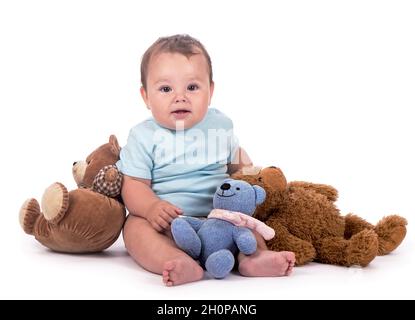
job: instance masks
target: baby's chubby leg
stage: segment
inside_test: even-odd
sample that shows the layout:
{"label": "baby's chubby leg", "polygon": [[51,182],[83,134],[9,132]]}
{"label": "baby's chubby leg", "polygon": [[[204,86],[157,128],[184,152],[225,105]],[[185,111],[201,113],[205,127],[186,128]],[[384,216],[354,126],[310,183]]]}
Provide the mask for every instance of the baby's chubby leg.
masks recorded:
{"label": "baby's chubby leg", "polygon": [[166,235],[158,232],[154,229],[146,219],[139,217],[130,215],[125,224],[123,231],[124,242],[128,252],[139,265],[151,272],[163,275],[163,282],[168,286],[177,285],[195,281],[202,279],[204,272],[200,265],[189,256],[178,248],[175,244],[173,240]]}
{"label": "baby's chubby leg", "polygon": [[247,256],[241,253],[238,256],[239,267],[238,268],[241,275],[251,277],[266,277],[287,276],[291,274],[295,263],[295,253],[286,251],[279,252],[271,251],[267,249],[265,241],[262,236],[255,232],[254,232],[257,242],[257,250],[254,254]]}

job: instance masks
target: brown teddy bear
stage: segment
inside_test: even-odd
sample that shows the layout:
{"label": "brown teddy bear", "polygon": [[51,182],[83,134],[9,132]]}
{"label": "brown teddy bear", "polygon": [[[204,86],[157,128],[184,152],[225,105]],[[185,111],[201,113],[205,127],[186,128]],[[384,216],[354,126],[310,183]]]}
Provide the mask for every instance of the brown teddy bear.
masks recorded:
{"label": "brown teddy bear", "polygon": [[75,162],[73,166],[73,176],[79,188],[68,192],[64,185],[56,182],[46,189],[43,195],[41,203],[41,211],[37,199],[29,199],[22,205],[19,216],[21,226],[26,233],[33,235],[43,245],[55,251],[70,253],[80,253],[99,252],[109,247],[117,240],[124,223],[126,212],[120,196],[122,177],[114,165],[119,158],[120,149],[116,137],[112,135],[107,143],[99,147],[88,156],[85,161]]}
{"label": "brown teddy bear", "polygon": [[337,199],[337,190],[328,185],[310,183],[297,181],[288,183],[282,171],[275,167],[269,167],[261,170],[238,172],[233,175],[233,179],[241,179],[264,188],[267,193],[266,201],[256,209],[254,216],[273,228],[277,235],[267,243],[269,249],[277,251],[294,251],[297,265],[301,265],[313,260],[325,263],[346,266],[357,265],[366,266],[378,255],[384,255],[394,250],[402,241],[406,234],[406,220],[400,216],[392,215],[385,217],[374,226],[358,216],[351,214],[342,217],[334,203]]}

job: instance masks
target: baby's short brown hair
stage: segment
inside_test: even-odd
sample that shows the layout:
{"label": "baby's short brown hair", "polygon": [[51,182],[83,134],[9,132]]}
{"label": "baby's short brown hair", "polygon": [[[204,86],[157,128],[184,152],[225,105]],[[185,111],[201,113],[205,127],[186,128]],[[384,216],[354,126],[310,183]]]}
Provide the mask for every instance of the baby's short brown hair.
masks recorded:
{"label": "baby's short brown hair", "polygon": [[212,66],[210,57],[208,53],[202,44],[196,39],[186,34],[179,34],[167,37],[161,37],[148,48],[144,54],[142,58],[141,65],[141,83],[144,89],[147,90],[147,78],[149,62],[154,55],[161,53],[179,53],[186,56],[188,58],[193,55],[201,53],[205,56],[208,66],[210,84],[213,80]]}

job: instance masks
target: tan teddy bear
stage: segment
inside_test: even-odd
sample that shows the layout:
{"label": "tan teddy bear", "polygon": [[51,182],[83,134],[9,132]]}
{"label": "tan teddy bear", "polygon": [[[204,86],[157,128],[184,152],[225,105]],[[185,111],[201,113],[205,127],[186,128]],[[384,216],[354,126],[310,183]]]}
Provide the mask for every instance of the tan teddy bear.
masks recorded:
{"label": "tan teddy bear", "polygon": [[70,253],[76,253],[99,252],[111,246],[119,237],[125,218],[126,211],[120,197],[122,176],[116,168],[115,164],[119,158],[120,149],[116,137],[112,135],[107,143],[99,147],[88,156],[85,161],[75,162],[73,166],[73,176],[79,188],[68,192],[63,184],[57,182],[48,187],[42,196],[41,209],[37,200],[32,198],[22,204],[19,217],[21,226],[26,233],[33,235],[43,245],[55,251]]}
{"label": "tan teddy bear", "polygon": [[328,185],[310,183],[297,181],[288,183],[282,171],[275,167],[270,167],[254,172],[237,172],[231,178],[244,180],[252,184],[259,185],[265,189],[267,193],[266,201],[256,209],[254,216],[273,228],[277,235],[271,240],[267,242],[269,249],[277,251],[293,251],[296,256],[296,264],[301,265],[314,260],[325,263],[346,266],[357,265],[366,266],[378,255],[384,255],[394,250],[402,241],[406,234],[406,220],[400,216],[392,215],[385,217],[374,226],[358,216],[351,214],[342,217],[334,203],[337,199],[337,190]]}

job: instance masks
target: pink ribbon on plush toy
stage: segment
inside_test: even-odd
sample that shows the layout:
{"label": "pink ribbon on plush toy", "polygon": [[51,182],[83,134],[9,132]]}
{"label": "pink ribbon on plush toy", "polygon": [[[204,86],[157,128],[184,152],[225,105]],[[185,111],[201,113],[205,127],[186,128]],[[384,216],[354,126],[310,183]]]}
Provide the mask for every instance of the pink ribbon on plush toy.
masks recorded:
{"label": "pink ribbon on plush toy", "polygon": [[214,218],[224,220],[229,222],[237,226],[246,227],[257,232],[262,235],[265,240],[271,240],[275,235],[275,231],[264,223],[259,220],[248,215],[244,214],[240,212],[232,211],[221,209],[213,209],[210,213],[207,218]]}

